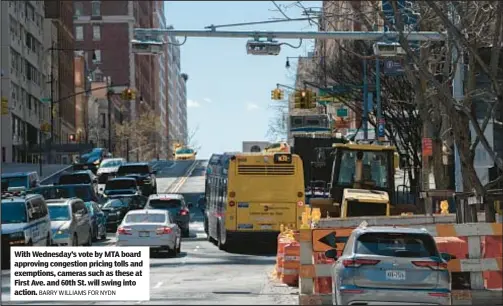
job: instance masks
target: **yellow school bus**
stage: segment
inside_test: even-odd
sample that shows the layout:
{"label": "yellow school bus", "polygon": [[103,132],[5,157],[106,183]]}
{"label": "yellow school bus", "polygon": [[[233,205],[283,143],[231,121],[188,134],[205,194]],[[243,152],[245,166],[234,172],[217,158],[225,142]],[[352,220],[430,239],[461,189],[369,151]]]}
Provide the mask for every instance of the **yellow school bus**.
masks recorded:
{"label": "yellow school bus", "polygon": [[234,245],[245,244],[250,241],[267,241],[271,239],[275,240],[282,225],[295,229],[300,227],[302,213],[305,209],[304,178],[302,161],[298,155],[287,153],[237,153],[221,155],[218,161],[212,165],[212,170],[207,174],[206,195],[206,210],[205,227],[208,231],[208,239],[224,250]]}

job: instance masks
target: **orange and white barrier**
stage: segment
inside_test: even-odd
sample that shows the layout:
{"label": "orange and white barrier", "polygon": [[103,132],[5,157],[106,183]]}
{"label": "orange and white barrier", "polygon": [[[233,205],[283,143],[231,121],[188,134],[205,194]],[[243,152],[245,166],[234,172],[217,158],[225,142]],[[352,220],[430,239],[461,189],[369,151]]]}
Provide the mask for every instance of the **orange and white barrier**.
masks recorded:
{"label": "orange and white barrier", "polygon": [[[450,272],[470,272],[470,286],[471,290],[453,291],[453,304],[465,304],[490,299],[501,299],[501,291],[486,290],[491,288],[485,287],[484,272],[502,271],[502,260],[501,243],[499,250],[491,245],[495,243],[492,239],[488,245],[486,237],[495,236],[501,241],[502,231],[502,223],[471,223],[463,224],[441,223],[442,217],[411,216],[398,218],[380,217],[361,218],[361,220],[353,220],[352,225],[349,219],[334,219],[326,223],[349,225],[344,228],[333,226],[324,226],[321,221],[316,229],[301,229],[299,237],[300,254],[299,288],[300,293],[299,300],[299,305],[314,305],[331,304],[331,268],[331,264],[322,260],[319,254],[330,248],[322,243],[320,238],[331,234],[337,245],[337,249],[341,250],[352,229],[356,228],[358,224],[365,220],[369,226],[379,225],[384,226],[401,226],[427,229],[434,237],[466,237],[467,245],[467,250],[463,250],[463,243],[458,241],[459,249],[455,252],[461,255],[466,251],[465,256],[458,257],[455,253],[457,258],[450,261],[448,265]],[[485,238],[485,253],[481,250]],[[492,281],[491,286],[498,286],[497,281]],[[342,222],[333,222],[337,220]]]}
{"label": "orange and white barrier", "polygon": [[290,286],[298,286],[299,273],[300,263],[300,244],[295,241],[288,243],[284,248],[283,269],[280,278],[281,282]]}

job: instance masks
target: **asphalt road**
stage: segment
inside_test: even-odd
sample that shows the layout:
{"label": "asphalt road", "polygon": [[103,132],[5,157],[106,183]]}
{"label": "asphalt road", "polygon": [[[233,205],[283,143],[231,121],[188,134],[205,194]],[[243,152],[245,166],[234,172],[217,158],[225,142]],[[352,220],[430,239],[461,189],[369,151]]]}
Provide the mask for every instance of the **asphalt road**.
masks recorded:
{"label": "asphalt road", "polygon": [[[258,247],[247,243],[247,248],[240,249],[238,253],[229,253],[221,251],[213,244],[207,241],[203,228],[201,212],[194,207],[191,212],[191,219],[190,238],[183,239],[181,254],[176,258],[151,258],[150,269],[151,278],[150,283],[150,301],[116,302],[87,302],[83,303],[75,302],[35,302],[23,304],[89,304],[106,305],[128,304],[197,305],[272,305],[276,304],[285,305],[298,305],[298,292],[297,288],[291,288],[272,280],[271,276],[274,269],[275,256],[273,248],[259,252]],[[197,199],[204,191],[204,183],[205,161],[186,161],[180,162],[156,161],[153,166],[157,170],[158,188],[159,192],[176,192],[184,194],[187,202],[197,203]],[[2,271],[2,300],[4,304],[22,304],[18,302],[7,302],[10,298],[10,280],[9,271]],[[107,240],[94,244],[114,247],[114,233],[109,233]],[[188,170],[190,177],[184,177]]]}

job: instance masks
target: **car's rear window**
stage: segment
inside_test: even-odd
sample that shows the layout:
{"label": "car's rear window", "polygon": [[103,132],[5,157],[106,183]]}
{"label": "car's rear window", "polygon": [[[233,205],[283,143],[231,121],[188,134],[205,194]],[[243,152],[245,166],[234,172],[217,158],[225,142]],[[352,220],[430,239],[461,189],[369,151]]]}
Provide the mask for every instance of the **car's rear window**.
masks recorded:
{"label": "car's rear window", "polygon": [[366,233],[357,238],[355,254],[388,256],[395,257],[425,257],[438,256],[434,241],[432,237],[426,234],[391,233]]}
{"label": "car's rear window", "polygon": [[164,209],[181,208],[182,204],[181,200],[175,199],[163,199],[165,200],[158,199],[154,199],[156,200],[151,200],[148,202],[148,206],[152,208],[159,209]]}
{"label": "car's rear window", "polygon": [[89,175],[85,174],[72,174],[70,175],[62,175],[59,180],[59,184],[87,184],[91,183],[91,181]]}
{"label": "car's rear window", "polygon": [[108,181],[106,184],[106,188],[104,188],[110,190],[117,189],[126,189],[135,188],[135,180],[111,180],[113,181]]}
{"label": "car's rear window", "polygon": [[148,174],[149,172],[149,168],[147,165],[143,166],[144,165],[139,165],[137,166],[120,166],[119,170],[118,168],[118,173],[119,175],[134,174]]}
{"label": "car's rear window", "polygon": [[126,219],[126,223],[164,223],[166,220],[166,216],[163,214],[150,214],[152,213],[138,214],[137,213],[133,214],[127,215]]}

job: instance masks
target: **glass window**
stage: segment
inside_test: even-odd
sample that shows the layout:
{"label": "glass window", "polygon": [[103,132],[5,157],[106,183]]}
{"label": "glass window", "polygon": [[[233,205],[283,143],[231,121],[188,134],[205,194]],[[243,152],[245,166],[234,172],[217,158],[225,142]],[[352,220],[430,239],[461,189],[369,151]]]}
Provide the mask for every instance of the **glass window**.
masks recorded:
{"label": "glass window", "polygon": [[180,200],[176,199],[172,199],[166,200],[159,199],[155,200],[150,200],[148,203],[149,208],[158,209],[170,209],[174,208],[179,209],[182,207],[182,203]]}
{"label": "glass window", "polygon": [[101,27],[98,25],[93,25],[93,40],[100,40],[101,38]]}
{"label": "glass window", "polygon": [[362,161],[363,165],[362,174],[362,179],[364,183],[373,185],[376,187],[385,188],[389,187],[388,171],[389,161],[387,152],[357,151],[343,150],[340,154],[340,169],[339,176],[337,181],[338,185],[350,185],[354,184],[357,155],[360,152],[363,154]]}
{"label": "glass window", "polygon": [[48,208],[51,221],[63,221],[70,220],[70,214],[69,207],[66,205],[49,205]]}
{"label": "glass window", "polygon": [[130,197],[122,197],[124,198],[114,199],[107,202],[103,205],[103,208],[115,208],[128,207],[132,201],[132,198]]}
{"label": "glass window", "polygon": [[394,233],[367,233],[358,237],[355,252],[358,254],[397,257],[429,257],[438,256],[434,241],[431,236],[424,234]]}
{"label": "glass window", "polygon": [[150,169],[149,169],[148,165],[134,165],[129,166],[121,166],[118,171],[118,175],[137,174],[146,174],[150,173]]}
{"label": "glass window", "polygon": [[126,223],[165,223],[167,217],[163,214],[159,214],[135,213],[136,214],[131,214],[127,215],[126,219]]}
{"label": "glass window", "polygon": [[75,26],[75,39],[78,41],[82,41],[84,38],[84,31],[83,26]]}
{"label": "glass window", "polygon": [[127,180],[123,179],[121,180],[112,180],[107,182],[106,185],[105,189],[108,190],[128,189],[132,189],[136,188],[136,182],[134,179],[130,180]]}
{"label": "glass window", "polygon": [[101,14],[101,2],[99,1],[92,1],[92,16],[100,16]]}
{"label": "glass window", "polygon": [[2,224],[27,223],[27,218],[25,202],[13,202],[9,201],[3,202],[2,200],[1,209],[2,213],[1,214],[1,220]]}
{"label": "glass window", "polygon": [[101,55],[101,50],[94,50],[94,54],[93,63],[101,63],[102,60]]}
{"label": "glass window", "polygon": [[108,161],[106,160],[102,162],[100,166],[101,168],[106,167],[118,167],[123,164],[122,160],[112,160]]}
{"label": "glass window", "polygon": [[60,185],[77,184],[89,184],[91,183],[91,179],[89,175],[85,174],[69,174],[67,175],[62,175],[59,179],[59,183]]}
{"label": "glass window", "polygon": [[83,15],[83,6],[82,2],[74,2],[74,14],[75,16],[79,16]]}

